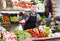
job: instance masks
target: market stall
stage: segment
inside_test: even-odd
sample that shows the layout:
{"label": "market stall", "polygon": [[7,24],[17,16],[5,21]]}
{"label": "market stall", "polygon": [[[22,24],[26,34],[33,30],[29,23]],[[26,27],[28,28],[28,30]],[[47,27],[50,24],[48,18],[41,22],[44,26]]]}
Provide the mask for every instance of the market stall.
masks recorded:
{"label": "market stall", "polygon": [[[45,0],[0,0],[0,4],[1,2],[0,7],[0,11],[1,9],[0,14],[0,41],[59,41],[60,39],[60,22],[56,21],[59,20],[60,17],[57,19],[55,16],[56,13],[55,8],[57,8],[56,5],[57,7],[56,2],[55,0],[49,0],[51,1]],[[28,19],[28,23],[27,21]],[[52,17],[53,16],[55,17]]]}

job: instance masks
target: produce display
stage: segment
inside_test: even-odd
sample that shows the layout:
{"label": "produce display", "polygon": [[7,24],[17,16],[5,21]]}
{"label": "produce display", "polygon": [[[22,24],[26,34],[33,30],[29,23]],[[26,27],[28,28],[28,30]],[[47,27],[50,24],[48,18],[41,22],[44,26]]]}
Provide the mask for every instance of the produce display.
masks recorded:
{"label": "produce display", "polygon": [[31,37],[37,38],[41,38],[46,37],[46,36],[45,32],[36,28],[32,29],[29,29],[28,32],[33,36]]}
{"label": "produce display", "polygon": [[17,38],[15,34],[13,33],[15,32],[9,31],[11,32],[6,31],[8,32],[4,32],[3,35],[3,41],[17,41]]}
{"label": "produce display", "polygon": [[[32,38],[32,37],[29,33],[25,31],[15,30],[14,32],[17,37],[17,39],[18,41],[22,41],[27,38]],[[27,37],[27,35],[28,35],[28,36]]]}
{"label": "produce display", "polygon": [[28,9],[32,7],[32,2],[27,2],[23,1],[19,2],[15,1],[17,2],[12,2],[12,6],[19,7],[25,9],[23,8]]}
{"label": "produce display", "polygon": [[[16,10],[20,10],[31,11],[31,9],[33,6],[33,2],[29,2],[21,1],[19,2],[16,1],[12,2],[13,9]],[[38,3],[36,0],[37,3],[34,7],[36,6],[36,12],[45,12],[45,5],[39,1]]]}
{"label": "produce display", "polygon": [[9,24],[10,22],[10,18],[9,14],[3,14],[2,20],[2,24]]}
{"label": "produce display", "polygon": [[51,34],[52,34],[52,32],[50,28],[50,27],[45,26],[41,27],[45,30],[47,36]]}
{"label": "produce display", "polygon": [[[1,8],[0,8],[1,10],[30,10],[32,6],[32,4],[34,2],[38,4],[38,3],[42,3],[43,4],[44,0],[5,0],[3,1],[1,0],[0,4],[1,3],[1,6],[0,6]],[[1,2],[3,2],[1,3]],[[3,3],[3,4],[2,4]],[[9,4],[8,3],[9,3]],[[4,6],[5,5],[5,6]],[[1,7],[2,6],[2,7]]]}
{"label": "produce display", "polygon": [[60,32],[52,33],[52,31],[50,27],[44,26],[39,26],[39,28],[36,28],[24,30],[17,30],[19,29],[12,31],[7,32],[9,31],[7,31],[2,33],[3,37],[4,38],[0,40],[2,41],[32,41],[34,39],[42,39],[47,38],[45,39],[50,38],[56,38],[60,37]]}
{"label": "produce display", "polygon": [[11,20],[11,22],[18,22],[18,19],[17,14],[11,14],[10,18]]}

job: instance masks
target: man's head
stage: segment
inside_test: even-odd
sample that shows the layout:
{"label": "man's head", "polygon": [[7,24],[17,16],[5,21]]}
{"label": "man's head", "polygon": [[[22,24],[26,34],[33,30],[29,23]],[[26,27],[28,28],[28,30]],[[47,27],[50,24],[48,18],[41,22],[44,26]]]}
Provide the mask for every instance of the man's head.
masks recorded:
{"label": "man's head", "polygon": [[36,10],[36,6],[34,5],[32,5],[31,10],[33,12],[37,11]]}
{"label": "man's head", "polygon": [[31,11],[34,12],[36,11],[36,3],[31,3],[33,4],[31,8]]}

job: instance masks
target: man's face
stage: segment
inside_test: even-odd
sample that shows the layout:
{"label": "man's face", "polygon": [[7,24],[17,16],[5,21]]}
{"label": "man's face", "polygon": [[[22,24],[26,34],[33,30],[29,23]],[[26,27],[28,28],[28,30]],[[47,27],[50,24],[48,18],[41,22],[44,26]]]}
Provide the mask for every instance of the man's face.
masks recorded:
{"label": "man's face", "polygon": [[36,10],[36,6],[34,5],[32,5],[31,11],[35,12]]}

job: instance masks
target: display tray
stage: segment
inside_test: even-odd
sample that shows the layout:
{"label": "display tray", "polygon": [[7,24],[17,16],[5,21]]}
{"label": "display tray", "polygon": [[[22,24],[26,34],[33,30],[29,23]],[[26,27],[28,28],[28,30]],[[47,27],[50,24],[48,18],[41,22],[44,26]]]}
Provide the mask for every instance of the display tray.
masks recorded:
{"label": "display tray", "polygon": [[45,40],[43,41],[48,40],[55,40],[60,39],[60,37],[52,37],[48,38],[49,37],[45,38],[32,38],[33,41],[38,41],[41,40],[39,41]]}

